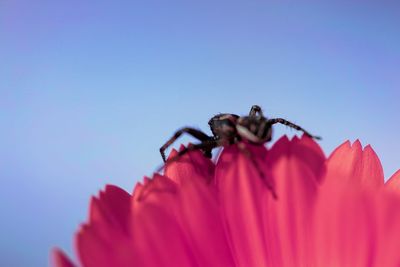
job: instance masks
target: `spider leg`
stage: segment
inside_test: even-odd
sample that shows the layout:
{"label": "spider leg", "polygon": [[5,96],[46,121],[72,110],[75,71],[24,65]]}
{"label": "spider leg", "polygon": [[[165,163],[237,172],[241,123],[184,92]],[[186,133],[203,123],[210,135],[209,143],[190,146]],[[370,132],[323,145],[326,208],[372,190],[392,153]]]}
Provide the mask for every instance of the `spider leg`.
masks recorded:
{"label": "spider leg", "polygon": [[[211,156],[211,150],[218,146],[219,146],[217,141],[215,140],[207,140],[209,141],[205,141],[199,144],[197,144],[191,145],[178,152],[177,157],[180,157],[187,153],[191,151],[197,150],[201,150],[204,151],[204,155],[205,154],[209,153]],[[169,160],[168,161],[169,163]]]}
{"label": "spider leg", "polygon": [[[160,149],[160,153],[164,162],[166,162],[165,150],[171,145],[184,133],[186,133],[192,136],[200,141],[204,142],[212,139],[212,137],[211,137],[199,130],[193,128],[187,127],[186,127],[177,131]],[[207,157],[208,156],[211,157],[211,152],[209,153],[205,153]]]}
{"label": "spider leg", "polygon": [[216,147],[220,146],[220,145],[217,140],[211,139],[213,140],[208,140],[203,142],[199,144],[194,144],[184,148],[183,150],[179,151],[177,155],[167,160],[163,166],[162,166],[157,170],[158,172],[162,170],[165,166],[165,164],[170,163],[177,161],[180,157],[187,153],[191,151],[198,150],[202,150],[206,157],[208,152],[211,156],[211,150],[215,148]]}
{"label": "spider leg", "polygon": [[251,152],[247,149],[243,143],[239,143],[238,146],[239,150],[250,160],[256,169],[258,173],[261,178],[265,183],[267,187],[270,191],[271,192],[274,199],[277,200],[278,198],[274,187],[267,178],[266,176],[253,156]]}
{"label": "spider leg", "polygon": [[288,126],[296,130],[301,131],[306,135],[309,137],[319,140],[321,140],[321,137],[317,136],[315,136],[311,134],[307,131],[301,127],[291,122],[281,118],[276,118],[274,119],[270,119],[269,118],[268,123],[272,125],[278,123]]}
{"label": "spider leg", "polygon": [[257,115],[257,112],[262,118],[263,114],[261,107],[257,105],[253,105],[251,108],[250,113],[249,111],[249,116],[252,116],[253,117]]}

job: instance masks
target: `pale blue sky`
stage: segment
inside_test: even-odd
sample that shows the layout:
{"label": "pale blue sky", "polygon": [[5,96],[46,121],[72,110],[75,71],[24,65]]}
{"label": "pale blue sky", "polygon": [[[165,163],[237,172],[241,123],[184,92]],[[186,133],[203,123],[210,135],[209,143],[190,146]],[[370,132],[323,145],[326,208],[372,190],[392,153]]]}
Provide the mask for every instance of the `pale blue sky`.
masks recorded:
{"label": "pale blue sky", "polygon": [[[180,126],[195,126],[207,131],[207,120],[217,112],[247,113],[252,103],[263,106],[267,115],[285,117],[324,137],[321,144],[327,154],[344,141],[360,138],[364,145],[371,144],[381,159],[387,177],[400,168],[399,116],[400,78],[400,5],[390,1],[360,2],[339,1],[320,3],[298,3],[267,1],[146,1],[43,1],[3,0],[0,4],[0,174],[2,188],[0,196],[0,211],[3,216],[0,225],[0,266],[18,267],[27,266],[38,267],[47,264],[49,250],[54,244],[72,252],[72,235],[86,217],[89,198],[107,183],[119,185],[129,191],[143,175],[150,175],[162,161],[157,149]],[[274,137],[295,132],[278,126]]]}

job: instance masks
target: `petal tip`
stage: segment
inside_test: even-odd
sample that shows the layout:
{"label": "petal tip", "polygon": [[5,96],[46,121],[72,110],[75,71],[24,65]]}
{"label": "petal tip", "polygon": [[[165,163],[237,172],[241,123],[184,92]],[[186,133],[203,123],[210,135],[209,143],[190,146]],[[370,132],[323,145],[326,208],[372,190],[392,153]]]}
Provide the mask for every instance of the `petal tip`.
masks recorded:
{"label": "petal tip", "polygon": [[333,150],[330,155],[328,159],[328,161],[333,159],[336,156],[342,153],[348,152],[351,149],[352,145],[350,141],[351,140],[347,140]]}
{"label": "petal tip", "polygon": [[65,254],[61,249],[57,248],[53,248],[51,252],[51,256],[52,266],[57,267],[73,267],[75,266],[71,261]]}
{"label": "petal tip", "polygon": [[170,153],[167,158],[167,162],[168,161],[174,158],[178,155],[178,151],[176,149],[172,149]]}
{"label": "petal tip", "polygon": [[392,189],[399,190],[400,193],[400,169],[399,169],[389,178],[385,185],[385,186],[390,188]]}
{"label": "petal tip", "polygon": [[297,142],[301,140],[303,138],[299,138],[296,134],[292,139],[291,141],[293,142]]}
{"label": "petal tip", "polygon": [[373,155],[374,157],[378,158],[377,154],[370,144],[368,144],[368,145],[364,147],[363,152],[369,154]]}
{"label": "petal tip", "polygon": [[353,149],[362,150],[362,145],[360,140],[358,139],[357,138],[353,144],[352,144],[351,148]]}
{"label": "petal tip", "polygon": [[281,141],[284,142],[289,142],[290,140],[288,136],[286,135],[284,135],[280,138],[279,138],[277,142]]}

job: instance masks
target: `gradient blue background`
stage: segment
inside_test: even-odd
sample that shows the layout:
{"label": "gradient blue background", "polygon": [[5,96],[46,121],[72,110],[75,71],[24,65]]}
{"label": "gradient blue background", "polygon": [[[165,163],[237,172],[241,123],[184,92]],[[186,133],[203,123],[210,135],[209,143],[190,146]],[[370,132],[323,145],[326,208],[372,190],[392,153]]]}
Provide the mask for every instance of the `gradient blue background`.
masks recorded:
{"label": "gradient blue background", "polygon": [[[261,1],[82,1],[45,1],[1,0],[0,5],[0,215],[0,267],[46,266],[50,248],[57,244],[71,254],[73,235],[79,224],[86,219],[89,198],[107,183],[117,184],[130,192],[135,183],[145,175],[149,175],[162,162],[157,149],[179,127],[189,125],[208,131],[207,120],[217,112],[247,113],[252,104],[262,105],[267,115],[285,117],[322,136],[321,144],[327,155],[346,139],[360,138],[364,145],[370,143],[380,156],[387,178],[399,168],[400,26],[400,4],[386,1],[364,2],[347,1],[300,3]],[[275,139],[284,133],[295,134],[285,127],[276,127]]]}

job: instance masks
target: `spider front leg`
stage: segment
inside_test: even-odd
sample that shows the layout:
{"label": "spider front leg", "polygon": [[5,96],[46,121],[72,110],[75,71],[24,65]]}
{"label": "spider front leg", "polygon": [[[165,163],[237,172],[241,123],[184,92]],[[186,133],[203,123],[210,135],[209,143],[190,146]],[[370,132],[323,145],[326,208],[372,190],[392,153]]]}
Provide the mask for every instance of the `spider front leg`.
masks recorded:
{"label": "spider front leg", "polygon": [[[186,127],[179,130],[160,148],[160,153],[164,162],[166,162],[165,150],[171,145],[184,133],[186,133],[192,136],[202,142],[208,141],[214,139],[201,131],[193,128],[187,127]],[[211,157],[210,153],[208,153],[207,156]]]}
{"label": "spider front leg", "polygon": [[[209,153],[211,156],[211,150],[219,146],[221,146],[221,144],[219,144],[218,140],[212,139],[203,142],[199,144],[190,145],[190,146],[184,148],[183,150],[179,151],[177,155],[165,161],[165,164],[170,163],[177,161],[180,157],[187,153],[191,151],[200,150],[206,155]],[[157,169],[157,172],[161,171],[165,166],[166,165],[164,165]]]}
{"label": "spider front leg", "polygon": [[307,131],[301,127],[291,122],[281,118],[276,118],[274,119],[270,119],[266,122],[272,125],[278,123],[288,126],[296,130],[301,131],[306,135],[309,137],[313,138],[317,140],[321,140],[321,137],[317,136],[315,136],[311,134]]}
{"label": "spider front leg", "polygon": [[[203,142],[199,144],[190,145],[182,150],[178,152],[177,156],[176,157],[178,158],[191,151],[198,150],[204,151],[202,152],[205,154],[209,154],[211,157],[211,150],[219,146],[218,142],[216,140],[212,139],[213,140],[208,140]],[[172,161],[174,159],[173,157]],[[169,159],[168,162],[170,162]]]}

